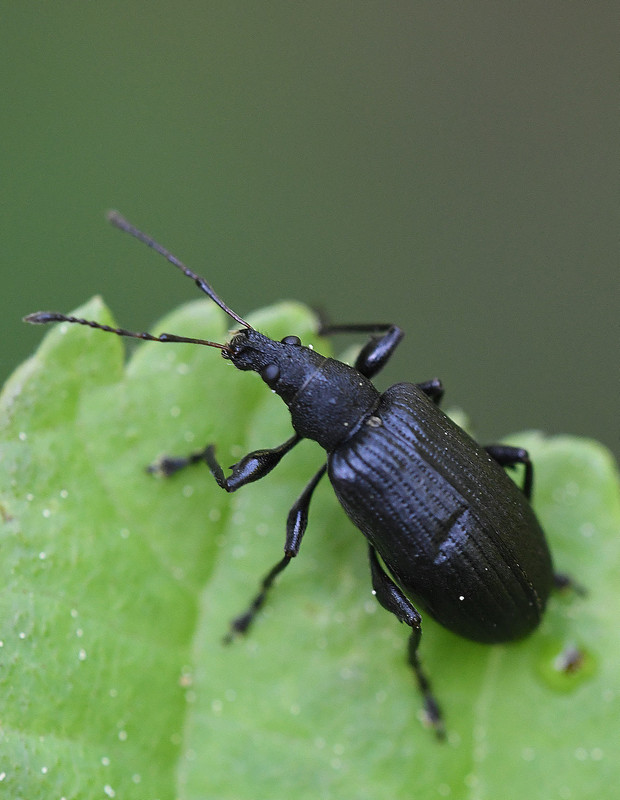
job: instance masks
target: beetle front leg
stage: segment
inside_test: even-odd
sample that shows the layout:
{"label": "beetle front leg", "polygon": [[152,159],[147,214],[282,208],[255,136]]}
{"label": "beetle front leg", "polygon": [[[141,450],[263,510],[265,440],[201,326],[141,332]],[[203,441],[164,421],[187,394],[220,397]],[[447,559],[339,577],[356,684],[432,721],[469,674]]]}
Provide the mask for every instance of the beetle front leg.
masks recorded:
{"label": "beetle front leg", "polygon": [[363,375],[368,378],[374,377],[383,367],[388,362],[397,346],[403,337],[404,333],[398,326],[390,325],[382,337],[372,337],[366,345],[361,350],[355,362],[354,367]]}
{"label": "beetle front leg", "polygon": [[386,323],[372,323],[370,324],[323,324],[318,332],[322,335],[330,335],[334,333],[378,333],[384,335],[378,336],[373,336],[362,349],[357,357],[354,366],[361,374],[368,378],[372,378],[380,371],[390,358],[405,333],[398,326]]}
{"label": "beetle front leg", "polygon": [[373,591],[380,604],[387,610],[394,614],[400,622],[404,622],[411,628],[411,632],[408,648],[408,661],[415,674],[419,689],[424,699],[424,707],[426,718],[435,731],[438,738],[444,738],[445,734],[440,706],[433,695],[429,679],[421,666],[418,654],[418,650],[421,637],[421,616],[408,599],[380,565],[374,546],[369,545],[369,556]]}
{"label": "beetle front leg", "polygon": [[309,506],[314,490],[325,473],[327,468],[326,463],[315,474],[289,512],[287,519],[284,557],[271,568],[261,581],[259,591],[244,612],[232,620],[228,634],[224,638],[225,643],[230,643],[236,635],[246,633],[264,602],[269,591],[273,585],[276,578],[288,565],[293,557],[298,554],[301,542],[307,526]]}

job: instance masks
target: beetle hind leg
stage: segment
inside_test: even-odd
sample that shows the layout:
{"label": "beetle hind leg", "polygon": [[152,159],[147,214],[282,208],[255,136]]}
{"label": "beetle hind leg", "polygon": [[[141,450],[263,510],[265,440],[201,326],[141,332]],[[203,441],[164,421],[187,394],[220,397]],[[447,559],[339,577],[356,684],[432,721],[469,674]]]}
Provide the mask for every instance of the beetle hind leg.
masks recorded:
{"label": "beetle hind leg", "polygon": [[400,622],[407,624],[411,629],[411,633],[408,646],[408,662],[415,674],[418,686],[424,701],[424,710],[426,719],[434,730],[438,738],[443,739],[445,734],[441,709],[432,691],[430,681],[420,663],[418,652],[421,635],[421,616],[408,599],[380,565],[375,549],[369,544],[369,556],[373,591],[380,604],[387,610],[394,614]]}
{"label": "beetle hind leg", "polygon": [[440,739],[445,739],[445,731],[441,709],[432,691],[429,679],[421,666],[418,654],[418,648],[420,640],[420,631],[413,630],[409,638],[408,651],[408,661],[415,674],[419,689],[424,699],[424,708],[425,718],[434,730],[436,735]]}
{"label": "beetle hind leg", "polygon": [[587,590],[569,575],[561,572],[554,572],[553,578],[554,584],[554,588],[559,591],[572,591],[579,596],[583,596],[587,595]]}
{"label": "beetle hind leg", "polygon": [[523,464],[524,468],[524,478],[522,490],[527,499],[531,500],[533,485],[533,466],[526,449],[505,445],[489,445],[484,448],[490,456],[502,466],[507,467],[513,467],[517,464]]}
{"label": "beetle hind leg", "polygon": [[444,389],[442,383],[438,378],[435,378],[415,385],[433,401],[435,405],[439,406],[444,394]]}

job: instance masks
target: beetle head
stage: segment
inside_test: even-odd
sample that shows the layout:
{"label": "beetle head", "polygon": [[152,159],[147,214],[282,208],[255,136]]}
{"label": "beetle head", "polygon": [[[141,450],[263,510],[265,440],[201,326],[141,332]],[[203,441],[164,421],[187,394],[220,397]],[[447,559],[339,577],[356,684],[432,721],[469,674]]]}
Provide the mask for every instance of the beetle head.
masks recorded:
{"label": "beetle head", "polygon": [[288,403],[306,383],[310,376],[325,359],[320,354],[308,347],[302,345],[298,336],[288,336],[280,341],[273,340],[252,328],[244,328],[234,334],[222,351],[222,356],[230,361],[240,370],[257,372],[268,386]]}

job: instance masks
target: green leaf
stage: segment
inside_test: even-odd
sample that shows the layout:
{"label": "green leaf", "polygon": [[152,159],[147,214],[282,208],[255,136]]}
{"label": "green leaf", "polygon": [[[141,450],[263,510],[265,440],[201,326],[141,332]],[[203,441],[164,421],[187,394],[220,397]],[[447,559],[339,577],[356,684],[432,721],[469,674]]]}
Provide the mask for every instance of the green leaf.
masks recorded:
{"label": "green leaf", "polygon": [[[365,545],[340,508],[326,480],[317,490],[301,555],[287,570],[248,637],[227,647],[221,643],[230,618],[245,608],[263,573],[281,557],[287,510],[325,457],[318,446],[304,441],[267,478],[230,496],[218,488],[204,467],[194,467],[165,480],[146,473],[144,467],[163,454],[182,454],[214,441],[225,466],[256,447],[275,446],[291,434],[287,410],[256,375],[237,372],[213,350],[189,345],[139,344],[125,367],[119,338],[76,326],[60,325],[48,333],[37,354],[12,375],[0,400],[0,512],[2,591],[0,595],[0,787],[7,798],[122,798],[128,800],[303,798],[613,798],[617,790],[617,721],[620,716],[619,648],[617,635],[620,502],[615,468],[604,448],[590,441],[525,434],[512,439],[530,450],[536,466],[536,506],[550,540],[557,567],[575,576],[589,590],[585,598],[569,592],[553,598],[541,629],[524,642],[490,648],[460,640],[426,618],[421,653],[446,714],[448,741],[441,745],[419,723],[420,700],[405,661],[407,632],[371,598]],[[202,301],[183,307],[155,328],[223,341],[228,322],[213,305]],[[252,323],[277,339],[292,332],[311,342],[316,321],[304,307],[285,304],[254,314]],[[570,675],[558,670],[558,658],[572,645],[584,659]],[[75,313],[110,323],[110,315],[97,299]]]}

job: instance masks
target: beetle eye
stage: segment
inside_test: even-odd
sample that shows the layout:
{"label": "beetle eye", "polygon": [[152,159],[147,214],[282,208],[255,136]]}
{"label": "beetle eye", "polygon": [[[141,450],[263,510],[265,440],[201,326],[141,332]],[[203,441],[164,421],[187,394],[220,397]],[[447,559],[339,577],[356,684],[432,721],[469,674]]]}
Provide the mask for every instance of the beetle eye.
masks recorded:
{"label": "beetle eye", "polygon": [[299,337],[295,335],[291,335],[284,337],[281,341],[282,343],[290,345],[301,345],[301,341]]}
{"label": "beetle eye", "polygon": [[260,373],[261,377],[268,386],[272,388],[278,380],[280,376],[280,370],[277,364],[268,364]]}

